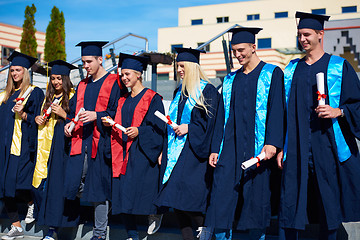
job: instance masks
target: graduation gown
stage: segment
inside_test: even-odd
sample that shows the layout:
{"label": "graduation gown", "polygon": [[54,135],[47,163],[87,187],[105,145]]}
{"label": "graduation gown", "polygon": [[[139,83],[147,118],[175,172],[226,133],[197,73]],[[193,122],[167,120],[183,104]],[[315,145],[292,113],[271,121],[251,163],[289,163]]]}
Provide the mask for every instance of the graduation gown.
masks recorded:
{"label": "graduation gown", "polygon": [[[314,193],[308,191],[308,174],[309,156],[312,155],[316,179],[324,209],[326,222],[329,230],[337,229],[342,221],[360,221],[360,157],[355,138],[360,138],[360,82],[355,72],[349,63],[345,60],[343,67],[342,83],[339,108],[344,109],[345,118],[338,117],[338,121],[345,139],[351,151],[350,159],[340,163],[338,159],[334,133],[332,126],[332,120],[319,118],[314,110],[318,106],[316,76],[317,72],[323,72],[327,80],[327,71],[330,55],[325,53],[319,60],[311,65],[307,64],[303,58],[299,61],[294,73],[291,88],[288,105],[288,146],[287,157],[284,163],[281,191],[281,196],[279,220],[280,226],[287,228],[304,229],[308,222],[307,209],[307,204],[318,200],[313,198]],[[325,80],[325,94],[328,94],[327,84]],[[317,209],[309,209],[309,213]],[[327,96],[326,105],[329,100]]]}
{"label": "graduation gown", "polygon": [[[225,114],[223,98],[221,97],[219,103],[218,111],[212,144],[212,153],[219,153],[221,140],[224,132],[224,139],[222,151],[214,172],[214,176],[210,204],[206,215],[205,226],[226,229],[232,229],[234,221],[237,222],[236,228],[242,230],[256,228],[264,228],[270,225],[271,209],[271,197],[270,180],[271,168],[275,163],[274,159],[262,162],[259,167],[254,166],[244,171],[241,168],[241,163],[255,156],[255,118],[257,87],[258,78],[265,63],[261,61],[256,68],[248,74],[244,74],[241,69],[237,72],[232,87],[229,117],[224,131],[224,118]],[[273,72],[268,98],[265,137],[264,145],[272,145],[278,148],[283,148],[283,129],[285,101],[283,83],[283,73],[279,67],[276,67]]]}
{"label": "graduation gown", "polygon": [[[35,195],[38,214],[37,215],[37,224],[55,227],[72,227],[77,225],[79,218],[79,200],[67,200],[63,197],[65,170],[66,162],[69,156],[70,146],[70,138],[67,138],[64,134],[64,128],[66,121],[58,116],[58,118],[54,128],[54,133],[47,166],[47,178],[43,179],[41,184],[38,188],[34,188]],[[72,100],[69,104],[75,104]],[[76,106],[69,106],[70,108],[74,108]]]}
{"label": "graduation gown", "polygon": [[[123,213],[141,215],[156,214],[156,207],[153,202],[158,193],[159,185],[159,174],[158,157],[161,152],[163,144],[163,138],[165,130],[165,123],[154,115],[155,111],[159,111],[164,114],[164,108],[161,95],[155,94],[151,101],[149,108],[141,124],[138,128],[139,134],[134,140],[129,150],[129,157],[125,175],[121,175],[113,179],[112,198],[112,214],[118,214]],[[134,97],[128,96],[121,109],[121,122],[124,127],[130,127],[134,116],[134,111],[141,98],[148,89],[144,88],[139,94]],[[124,152],[126,148],[127,135],[119,131],[116,132],[122,134]]]}
{"label": "graduation gown", "polygon": [[[218,99],[218,93],[215,87],[211,84],[207,84],[202,93],[205,99],[206,105],[209,112],[206,114],[205,110],[197,105],[192,109],[190,122],[188,125],[188,136],[175,166],[168,180],[165,184],[161,184],[160,192],[155,202],[156,205],[160,207],[162,206],[169,207],[185,211],[204,212],[208,204],[208,197],[211,184],[211,178],[212,172],[208,163],[208,159],[210,152],[210,143],[213,132]],[[167,164],[168,141],[166,136],[164,143],[161,168],[160,181],[162,181]],[[180,98],[178,106],[177,123],[179,125],[187,97],[183,95]]]}
{"label": "graduation gown", "polygon": [[[119,83],[115,81],[111,90],[107,110],[102,112],[97,112],[97,118],[95,121],[100,133],[100,140],[99,138],[97,153],[95,158],[91,158],[93,133],[94,127],[94,122],[85,123],[83,127],[81,154],[71,155],[67,161],[65,175],[65,189],[64,196],[71,200],[75,199],[79,189],[84,165],[85,151],[87,152],[87,162],[88,166],[82,198],[84,201],[93,202],[102,202],[111,199],[111,159],[105,158],[104,151],[106,145],[110,145],[110,138],[111,128],[105,127],[102,123],[101,117],[109,116],[114,117],[116,112],[117,104],[120,95],[128,91],[124,86],[120,91]],[[90,111],[95,111],[96,104],[99,92],[105,79],[110,75],[106,73],[106,75],[94,82],[91,76],[89,80],[84,95],[84,109]],[[75,116],[76,104],[70,104],[75,107],[70,109],[70,118]],[[71,101],[77,102],[77,90]]]}
{"label": "graduation gown", "polygon": [[0,149],[0,164],[2,165],[0,177],[0,182],[1,186],[0,197],[15,197],[16,190],[30,190],[32,187],[32,178],[35,165],[35,157],[37,133],[37,126],[34,119],[40,110],[44,94],[40,88],[36,87],[31,93],[24,107],[24,110],[27,114],[27,120],[22,120],[21,127],[21,133],[22,131],[20,156],[11,155],[11,147],[14,129],[15,115],[16,114],[11,111],[16,102],[14,100],[20,95],[20,90],[16,91],[7,101],[0,106],[0,113],[2,121],[0,125],[0,138],[2,139]]}

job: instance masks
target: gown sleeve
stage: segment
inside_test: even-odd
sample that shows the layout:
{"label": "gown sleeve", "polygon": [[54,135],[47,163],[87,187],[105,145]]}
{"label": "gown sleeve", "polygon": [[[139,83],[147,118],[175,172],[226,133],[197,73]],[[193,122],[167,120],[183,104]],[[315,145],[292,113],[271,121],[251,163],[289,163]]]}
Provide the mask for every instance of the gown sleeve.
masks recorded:
{"label": "gown sleeve", "polygon": [[355,71],[349,63],[346,60],[343,67],[343,74],[341,94],[339,108],[343,108],[345,117],[343,118],[338,118],[340,126],[344,119],[349,127],[352,134],[360,141],[360,82],[358,77]]}
{"label": "gown sleeve", "polygon": [[221,93],[218,97],[218,103],[215,122],[214,130],[211,143],[211,153],[219,153],[220,149],[220,147],[224,131],[225,115],[224,103],[222,94]]}
{"label": "gown sleeve", "polygon": [[272,78],[269,94],[268,105],[266,128],[265,139],[265,145],[271,145],[276,147],[282,149],[284,144],[284,132],[285,132],[284,128],[285,114],[284,115],[285,107],[285,101],[284,80],[284,76],[282,70],[278,67],[276,67],[273,73]]}
{"label": "gown sleeve", "polygon": [[203,159],[209,157],[210,153],[210,147],[214,129],[219,95],[216,89],[213,85],[209,84],[204,88],[203,93],[202,93],[205,99],[205,102],[208,112],[198,106],[195,106],[191,114],[191,118],[190,123],[188,126],[188,136],[190,148],[191,148],[196,156]]}
{"label": "gown sleeve", "polygon": [[153,98],[150,105],[147,113],[144,119],[142,124],[138,127],[139,135],[138,133],[139,146],[142,151],[152,162],[156,162],[158,157],[162,150],[166,124],[164,122],[154,115],[155,111],[158,111],[165,114],[164,108],[161,97],[157,93]]}

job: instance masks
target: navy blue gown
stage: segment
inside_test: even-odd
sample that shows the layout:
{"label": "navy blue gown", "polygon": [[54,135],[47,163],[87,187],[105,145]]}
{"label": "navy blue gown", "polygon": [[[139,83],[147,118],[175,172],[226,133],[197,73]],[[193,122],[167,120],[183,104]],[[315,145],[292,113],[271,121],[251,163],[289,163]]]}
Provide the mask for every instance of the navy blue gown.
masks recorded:
{"label": "navy blue gown", "polygon": [[[77,225],[79,218],[79,200],[67,200],[63,197],[64,187],[64,180],[66,162],[68,158],[70,150],[71,139],[66,137],[64,134],[64,128],[66,121],[59,117],[54,128],[54,133],[48,161],[48,174],[46,179],[44,179],[39,187],[35,189],[36,203],[38,209],[37,220],[37,224],[41,225],[45,225],[53,227],[72,227]],[[70,108],[74,108],[76,106],[69,106]],[[70,102],[69,104],[74,104],[74,102]]]}
{"label": "navy blue gown", "polygon": [[15,114],[11,110],[15,104],[14,100],[19,96],[20,90],[16,91],[7,101],[0,106],[0,113],[2,121],[0,125],[0,137],[2,140],[2,146],[0,146],[0,163],[3,167],[1,168],[0,181],[0,198],[5,197],[15,197],[16,191],[19,190],[31,190],[32,186],[32,178],[35,165],[35,157],[37,134],[37,126],[35,122],[35,118],[40,110],[44,95],[43,91],[36,86],[28,98],[23,111],[27,113],[27,121],[23,120],[21,124],[21,130],[22,134],[21,143],[21,149],[20,156],[16,156],[10,153],[11,146],[14,128]]}
{"label": "navy blue gown", "polygon": [[[101,117],[109,116],[114,117],[115,115],[118,100],[122,92],[127,92],[127,89],[120,90],[119,84],[115,81],[110,94],[107,110],[102,112],[97,112],[97,118],[96,123],[100,132],[100,136],[96,158],[91,158],[94,123],[92,121],[83,125],[82,150],[81,154],[70,156],[68,160],[67,160],[64,185],[65,185],[65,197],[71,200],[75,199],[78,192],[81,180],[85,155],[85,149],[87,150],[88,160],[88,168],[85,180],[84,191],[82,197],[83,201],[94,202],[103,202],[107,200],[111,200],[111,183],[112,179],[111,163],[111,159],[105,158],[104,149],[106,149],[106,145],[110,146],[110,140],[111,128],[105,127],[102,123]],[[105,76],[95,82],[90,78],[85,91],[84,100],[84,108],[89,111],[95,111],[96,104],[100,89],[108,74],[105,75]],[[75,101],[74,107],[70,109],[70,117],[74,117],[76,108],[77,91],[71,101]]]}
{"label": "navy blue gown", "polygon": [[[138,128],[139,134],[134,140],[129,151],[129,159],[127,165],[125,174],[113,179],[112,200],[112,214],[118,214],[122,213],[140,215],[156,214],[156,207],[153,202],[158,193],[159,185],[159,174],[158,157],[161,152],[163,144],[163,138],[166,124],[154,115],[155,111],[159,111],[164,114],[164,108],[161,96],[156,94],[151,101],[149,108],[141,124]],[[132,122],[135,108],[147,90],[145,87],[139,94],[134,97],[128,96],[121,110],[122,124],[125,127],[130,127]],[[122,132],[123,146],[125,152],[126,146],[127,135]]]}
{"label": "navy blue gown", "polygon": [[[350,158],[341,164],[338,159],[335,140],[332,125],[332,120],[319,118],[314,110],[318,106],[317,95],[316,73],[323,72],[327,80],[327,71],[330,55],[325,53],[318,61],[311,65],[307,64],[303,58],[299,61],[294,73],[288,105],[288,147],[287,158],[284,164],[281,191],[281,196],[279,222],[281,227],[285,228],[304,229],[306,224],[312,221],[312,216],[307,214],[318,210],[308,207],[319,200],[323,207],[325,214],[323,222],[326,221],[328,230],[337,229],[342,222],[353,221],[360,221],[360,157],[355,138],[360,139],[360,82],[355,72],[349,63],[344,61],[340,102],[339,107],[344,109],[345,117],[337,119],[352,154]],[[309,164],[311,164],[315,176],[319,194],[315,195],[313,191],[309,191],[308,187]],[[325,94],[329,93],[325,84]],[[325,103],[328,104],[328,97]]]}
{"label": "navy blue gown", "polygon": [[[207,84],[202,93],[205,99],[206,105],[209,112],[207,114],[204,109],[197,105],[192,109],[190,122],[188,125],[188,135],[184,147],[172,172],[167,182],[161,185],[159,194],[155,202],[157,206],[171,207],[178,210],[196,212],[205,212],[208,204],[208,199],[209,191],[211,186],[212,172],[208,163],[208,158],[210,154],[210,144],[214,128],[218,99],[218,93],[215,87],[211,84]],[[160,181],[162,182],[167,163],[167,137],[165,137],[164,144],[161,168]],[[182,114],[187,98],[186,96],[182,95],[179,102],[178,107],[177,124],[180,124]]]}
{"label": "navy blue gown", "polygon": [[[254,156],[255,148],[255,116],[256,104],[257,84],[260,73],[265,63],[261,61],[250,73],[244,74],[241,69],[237,73],[233,82],[230,106],[229,118],[225,130],[225,134],[222,152],[215,169],[211,196],[210,205],[206,214],[205,226],[213,227],[223,229],[231,229],[235,227],[240,230],[259,228],[264,228],[270,225],[271,209],[271,194],[270,178],[271,170],[275,163],[274,159],[262,162],[259,167],[254,166],[244,171],[240,168],[242,163]],[[273,72],[268,98],[266,128],[264,145],[272,145],[278,148],[282,148],[284,139],[284,114],[285,102],[283,82],[283,73],[278,66]],[[213,153],[218,153],[224,130],[224,118],[225,114],[223,98],[221,97],[219,103],[215,129],[211,148]],[[237,222],[234,227],[234,221]]]}

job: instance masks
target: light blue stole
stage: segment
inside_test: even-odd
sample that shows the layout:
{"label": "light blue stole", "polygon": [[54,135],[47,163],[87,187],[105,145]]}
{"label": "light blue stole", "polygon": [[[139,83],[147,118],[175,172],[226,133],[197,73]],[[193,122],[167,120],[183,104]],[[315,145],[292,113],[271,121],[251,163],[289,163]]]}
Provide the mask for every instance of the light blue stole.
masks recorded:
{"label": "light blue stole", "polygon": [[[176,164],[184,146],[187,138],[188,134],[181,136],[177,136],[171,126],[167,125],[168,142],[167,159],[167,164],[162,182],[162,185],[166,183],[170,177],[172,171]],[[185,104],[181,117],[180,124],[189,124],[191,119],[191,113],[193,109],[196,104],[195,100],[189,96]],[[169,114],[171,121],[175,122],[177,121],[178,107],[179,102],[181,95],[181,90],[182,86],[180,85],[174,99],[171,103],[169,109]],[[200,89],[197,89],[196,94],[196,98],[199,99],[205,87],[209,82],[202,80],[200,82]]]}
{"label": "light blue stole", "polygon": [[[339,106],[341,91],[342,80],[344,59],[338,56],[331,55],[327,71],[327,85],[328,89],[329,105],[333,108],[338,108]],[[333,124],[333,128],[339,161],[343,162],[350,158],[351,154],[350,148],[348,146],[343,135],[339,124],[337,118],[332,119]],[[291,61],[289,65],[285,69],[284,73],[286,101],[286,107],[288,110],[288,103],[289,97],[291,90],[291,84],[296,67],[299,60],[300,59],[296,59]],[[285,143],[284,150],[284,161],[286,160],[286,156],[288,145],[288,141],[287,137],[288,133],[286,133]]]}
{"label": "light blue stole", "polygon": [[[257,85],[256,105],[255,122],[255,149],[254,156],[257,156],[261,151],[264,145],[266,126],[267,107],[269,90],[270,90],[271,81],[273,72],[276,66],[271,64],[265,64],[262,69],[259,75]],[[236,74],[239,70],[236,71],[229,74],[224,78],[223,87],[223,96],[225,115],[224,128],[223,135],[220,147],[218,159],[219,159],[223,148],[223,144],[226,124],[228,120],[230,111],[230,106],[232,87],[233,82]]]}

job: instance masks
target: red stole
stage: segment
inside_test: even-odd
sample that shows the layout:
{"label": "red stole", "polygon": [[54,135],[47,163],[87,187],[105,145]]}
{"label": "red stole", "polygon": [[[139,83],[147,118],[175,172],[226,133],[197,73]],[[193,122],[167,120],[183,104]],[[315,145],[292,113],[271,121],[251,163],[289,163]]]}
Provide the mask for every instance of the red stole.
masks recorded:
{"label": "red stole", "polygon": [[[114,84],[117,79],[117,74],[109,74],[107,78],[104,81],[100,89],[95,108],[95,112],[99,112],[106,111],[111,93],[112,88]],[[70,155],[74,155],[81,154],[82,146],[83,124],[80,120],[76,125],[73,131],[72,136],[72,140],[71,151]],[[88,82],[88,77],[80,82],[77,88],[77,94],[76,115],[84,105],[84,96],[85,92]],[[97,153],[99,138],[100,140],[100,134],[95,119],[94,123],[94,127],[92,143],[92,149],[91,158],[95,158]]]}
{"label": "red stole", "polygon": [[[124,159],[123,150],[122,131],[117,129],[113,128],[111,136],[112,163],[113,177],[119,177],[121,173],[121,175],[125,175],[128,161],[130,147],[134,140],[128,137],[126,144],[126,154]],[[152,90],[148,89],[144,94],[140,100],[135,108],[134,113],[132,120],[131,127],[139,127],[141,124],[149,108],[151,102],[156,93]],[[130,92],[123,97],[120,98],[118,104],[117,113],[115,117],[115,122],[122,124],[121,119],[122,119],[121,110],[124,103]]]}

